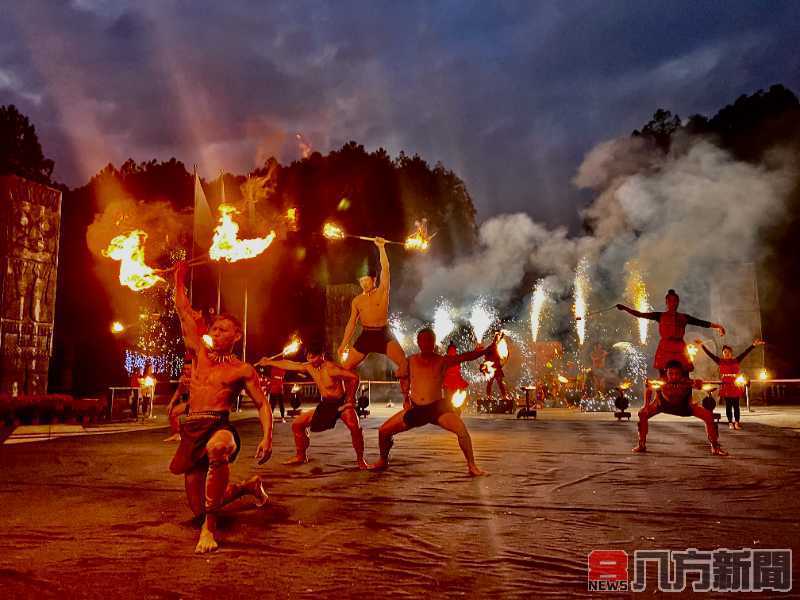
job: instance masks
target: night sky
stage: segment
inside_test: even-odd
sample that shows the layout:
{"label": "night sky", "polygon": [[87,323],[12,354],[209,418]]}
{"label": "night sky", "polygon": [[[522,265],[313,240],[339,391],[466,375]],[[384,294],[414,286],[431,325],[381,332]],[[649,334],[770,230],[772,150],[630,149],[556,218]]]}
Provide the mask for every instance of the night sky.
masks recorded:
{"label": "night sky", "polygon": [[576,224],[576,208],[588,200],[570,182],[585,153],[600,141],[622,135],[647,122],[655,109],[661,106],[686,117],[694,113],[711,114],[740,95],[780,82],[800,93],[800,2],[652,2],[648,1],[470,2],[465,1],[241,2],[72,0],[67,2],[0,2],[0,104],[13,103],[35,123],[46,155],[56,160],[55,178],[71,186],[81,185],[108,162],[177,158],[190,166],[197,162],[202,175],[214,178],[220,169],[243,174],[272,154],[284,162],[300,157],[297,132],[323,154],[352,139],[372,150],[382,146],[395,156],[401,150],[450,167],[465,180],[482,218],[501,212],[524,210],[540,221]]}

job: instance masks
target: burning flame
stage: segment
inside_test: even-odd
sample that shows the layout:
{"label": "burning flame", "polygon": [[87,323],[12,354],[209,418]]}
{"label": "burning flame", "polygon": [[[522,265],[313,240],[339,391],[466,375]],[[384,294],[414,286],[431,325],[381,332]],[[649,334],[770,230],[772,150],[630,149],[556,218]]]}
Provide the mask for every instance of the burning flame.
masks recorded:
{"label": "burning flame", "polygon": [[141,382],[143,387],[145,387],[150,388],[155,386],[155,382],[154,378],[150,376],[147,376],[143,378]]}
{"label": "burning flame", "polygon": [[326,222],[323,227],[323,234],[327,239],[337,240],[344,239],[345,234],[342,228],[332,222]]}
{"label": "burning flame", "polygon": [[451,315],[452,307],[446,300],[442,299],[436,309],[434,315],[433,330],[439,343],[442,343],[447,336],[454,330],[455,324]]}
{"label": "burning flame", "polygon": [[301,389],[299,384],[295,383],[291,388],[291,393],[296,394],[301,390],[299,389]]}
{"label": "burning flame", "polygon": [[698,347],[693,344],[687,344],[686,349],[686,351],[690,359],[693,361],[697,354],[699,350]]}
{"label": "burning flame", "polygon": [[583,257],[576,267],[574,285],[574,304],[573,309],[576,320],[576,329],[580,346],[584,344],[586,328],[586,318],[588,310],[587,300],[589,289],[588,274],[588,261]]}
{"label": "burning flame", "polygon": [[469,321],[474,333],[476,340],[480,342],[484,335],[491,325],[496,319],[496,315],[493,309],[488,307],[485,300],[479,299],[473,306],[470,314]]}
{"label": "burning flame", "polygon": [[480,366],[480,371],[483,373],[486,380],[490,380],[494,377],[496,370],[493,362],[489,361],[484,361]]}
{"label": "burning flame", "polygon": [[647,386],[653,389],[659,389],[663,386],[665,382],[661,380],[647,380],[646,385],[647,383]]}
{"label": "burning flame", "polygon": [[427,232],[427,219],[415,222],[416,231],[407,238],[404,245],[406,250],[417,250],[421,252],[426,252],[429,248],[431,240],[433,236],[429,236]]}
{"label": "burning flame", "polygon": [[497,343],[497,353],[501,360],[504,360],[508,358],[509,352],[508,346],[505,335],[505,332],[502,332],[501,336]]}
{"label": "burning flame", "polygon": [[238,214],[238,210],[229,204],[221,204],[219,208],[220,216],[209,252],[209,257],[216,261],[224,260],[228,262],[234,262],[244,259],[252,258],[259,255],[269,247],[275,238],[275,232],[271,231],[266,237],[241,240],[237,238],[239,229],[239,225],[233,220],[232,215]]}
{"label": "burning flame", "polygon": [[[636,261],[632,261],[624,265],[629,274],[626,290],[626,294],[630,299],[635,309],[641,312],[646,312],[650,310],[649,300],[647,290]],[[645,319],[637,319],[638,324],[640,344],[644,345],[647,340],[649,320]]]}
{"label": "burning flame", "polygon": [[543,281],[540,280],[535,286],[531,302],[530,315],[530,326],[532,341],[536,342],[538,337],[541,321],[542,311],[547,297],[547,293]]}
{"label": "burning flame", "polygon": [[342,362],[348,361],[347,360],[349,356],[349,348],[347,348],[342,352],[341,357]]}
{"label": "burning flame", "polygon": [[564,376],[560,374],[557,377],[558,381],[563,384],[569,383],[569,380]]}
{"label": "burning flame", "polygon": [[451,400],[451,403],[454,408],[458,408],[462,407],[466,399],[467,395],[467,390],[458,390],[453,393]]}
{"label": "burning flame", "polygon": [[125,328],[123,324],[122,323],[118,321],[114,321],[111,326],[111,329],[112,333],[121,333]]}
{"label": "burning flame", "polygon": [[766,369],[762,369],[759,371],[758,378],[759,380],[764,381],[768,379],[769,378],[768,373]]}
{"label": "burning flame", "polygon": [[204,334],[203,336],[202,334],[202,340],[206,347],[211,348],[213,348],[213,341],[212,337],[208,334]]}
{"label": "burning flame", "polygon": [[740,373],[735,379],[734,382],[736,386],[741,387],[745,387],[748,383],[747,379],[745,375]]}
{"label": "burning flame", "polygon": [[290,230],[296,230],[298,218],[297,212],[296,208],[292,207],[287,209],[285,216],[285,220]]}
{"label": "burning flame", "polygon": [[302,343],[300,338],[295,335],[287,345],[283,348],[282,355],[289,356],[295,354],[299,349]]}
{"label": "burning flame", "polygon": [[630,381],[625,381],[618,386],[620,390],[626,390],[630,388],[632,384],[631,383]]}
{"label": "burning flame", "polygon": [[144,261],[144,244],[148,235],[142,230],[135,230],[126,235],[119,235],[112,239],[107,248],[102,251],[103,255],[112,259],[120,261],[120,270],[119,279],[120,283],[134,291],[139,291],[149,288],[165,279],[155,274],[154,270],[146,265]]}

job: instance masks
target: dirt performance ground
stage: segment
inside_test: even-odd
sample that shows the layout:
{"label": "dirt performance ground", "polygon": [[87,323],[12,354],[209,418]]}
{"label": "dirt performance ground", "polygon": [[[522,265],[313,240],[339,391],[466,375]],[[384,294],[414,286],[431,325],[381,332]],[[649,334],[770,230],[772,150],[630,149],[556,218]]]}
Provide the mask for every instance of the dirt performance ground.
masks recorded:
{"label": "dirt performance ground", "polygon": [[[257,421],[239,423],[244,449],[231,471],[234,480],[260,473],[268,484],[272,504],[258,510],[246,499],[225,512],[220,552],[202,557],[192,554],[198,533],[185,502],[182,479],[166,471],[176,445],[162,442],[165,430],[73,438],[0,447],[0,540],[0,586],[6,598],[88,597],[93,598],[446,598],[587,597],[587,554],[594,549],[641,549],[792,548],[797,562],[800,534],[796,500],[800,497],[800,437],[795,431],[746,421],[744,431],[722,430],[722,441],[732,457],[710,457],[701,421],[660,416],[651,422],[647,455],[632,455],[636,423],[615,422],[609,413],[560,415],[540,410],[540,420],[527,422],[507,417],[467,418],[479,464],[491,473],[487,478],[470,479],[454,436],[431,425],[397,437],[391,470],[385,473],[357,472],[345,426],[312,437],[311,464],[293,468],[279,464],[293,452],[290,425],[276,422],[274,459],[259,468],[252,459],[260,433]],[[377,429],[388,411],[364,420],[368,459],[376,459]]]}

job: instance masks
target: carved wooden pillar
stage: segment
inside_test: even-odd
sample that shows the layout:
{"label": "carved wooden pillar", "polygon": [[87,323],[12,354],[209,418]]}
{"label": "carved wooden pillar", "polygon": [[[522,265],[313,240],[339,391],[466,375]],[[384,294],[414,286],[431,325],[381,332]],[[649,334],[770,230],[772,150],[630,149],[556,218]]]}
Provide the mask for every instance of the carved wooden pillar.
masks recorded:
{"label": "carved wooden pillar", "polygon": [[0,393],[11,393],[15,381],[19,394],[47,393],[49,361],[52,349],[61,204],[61,191],[14,176],[5,176],[0,179]]}

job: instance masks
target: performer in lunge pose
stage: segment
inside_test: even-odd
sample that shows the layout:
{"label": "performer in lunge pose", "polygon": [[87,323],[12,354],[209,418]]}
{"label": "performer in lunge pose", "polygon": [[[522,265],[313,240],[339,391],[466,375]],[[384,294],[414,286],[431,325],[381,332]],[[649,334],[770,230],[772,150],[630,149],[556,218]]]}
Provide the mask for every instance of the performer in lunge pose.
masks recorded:
{"label": "performer in lunge pose", "polygon": [[687,350],[687,346],[684,340],[685,330],[688,325],[717,329],[721,335],[725,335],[725,329],[719,324],[703,320],[677,311],[680,300],[678,294],[671,288],[667,294],[665,299],[667,310],[662,312],[641,312],[621,304],[616,305],[616,309],[623,310],[636,317],[657,321],[659,325],[660,340],[655,355],[654,368],[658,370],[661,377],[665,377],[665,370],[668,363],[677,361],[687,374],[695,368]]}
{"label": "performer in lunge pose", "polygon": [[[354,298],[351,305],[351,312],[342,341],[338,349],[339,357],[347,356],[343,361],[344,369],[354,370],[370,353],[386,354],[398,367],[398,372],[402,371],[406,360],[404,351],[392,334],[388,325],[390,280],[389,262],[385,247],[386,241],[378,236],[374,242],[379,250],[381,270],[379,283],[376,287],[375,277],[365,276],[358,279],[363,292]],[[350,347],[351,340],[359,323],[361,324],[362,330],[354,345]],[[407,386],[401,378],[401,386],[405,392]]]}
{"label": "performer in lunge pose", "polygon": [[646,439],[648,431],[648,420],[658,414],[663,413],[685,417],[692,416],[700,419],[704,422],[712,454],[726,457],[727,453],[721,449],[714,420],[713,413],[692,401],[692,389],[701,389],[703,381],[698,379],[691,380],[685,372],[683,365],[677,361],[672,361],[666,365],[666,380],[656,384],[652,382],[648,385],[645,404],[638,414],[639,418],[638,427],[638,443],[632,452],[641,453],[646,451]]}
{"label": "performer in lunge pose", "polygon": [[[475,463],[470,435],[460,416],[454,411],[450,399],[441,397],[444,375],[448,367],[479,358],[484,355],[485,350],[479,347],[472,351],[458,355],[443,356],[436,353],[436,336],[432,329],[424,328],[418,334],[416,339],[421,352],[412,356],[407,360],[406,366],[410,389],[408,399],[403,410],[390,417],[379,429],[380,460],[370,467],[377,470],[388,468],[389,452],[393,443],[393,436],[401,432],[428,424],[435,424],[456,434],[461,449],[467,462],[469,474],[475,476],[485,474]],[[486,350],[492,350],[495,343]]]}
{"label": "performer in lunge pose", "polygon": [[229,420],[229,410],[243,387],[257,407],[263,434],[255,455],[261,464],[270,458],[272,450],[272,415],[267,401],[260,387],[255,369],[234,356],[233,347],[242,337],[241,325],[234,316],[222,314],[216,316],[209,331],[214,346],[207,349],[198,333],[197,326],[184,286],[184,279],[187,268],[185,263],[179,263],[175,273],[175,303],[180,320],[186,345],[196,357],[189,388],[189,413],[182,422],[180,429],[181,441],[170,465],[171,473],[185,475],[185,486],[190,506],[195,515],[205,517],[195,552],[203,553],[218,549],[217,532],[217,513],[222,506],[247,494],[254,496],[259,507],[267,502],[267,495],[258,475],[240,484],[229,484],[229,463],[234,461],[240,449],[239,436]]}
{"label": "performer in lunge pose", "polygon": [[262,359],[258,366],[276,367],[289,371],[303,372],[309,374],[320,391],[321,401],[314,410],[305,411],[295,418],[292,425],[296,448],[296,455],[284,464],[294,465],[307,463],[307,451],[310,441],[307,431],[319,432],[334,428],[338,419],[342,420],[350,431],[359,469],[367,469],[367,464],[364,458],[364,445],[363,434],[356,411],[355,395],[359,382],[358,375],[325,358],[324,353],[319,345],[313,343],[307,350],[307,362],[303,363],[287,360],[278,360]]}
{"label": "performer in lunge pose", "polygon": [[719,398],[725,401],[728,424],[730,429],[741,429],[740,418],[740,399],[743,394],[743,388],[736,384],[736,379],[740,373],[740,364],[754,348],[764,344],[763,340],[757,339],[736,357],[734,357],[732,347],[723,344],[722,351],[722,357],[717,356],[708,349],[698,338],[695,343],[702,348],[706,355],[719,366],[719,375],[722,383],[719,392]]}

